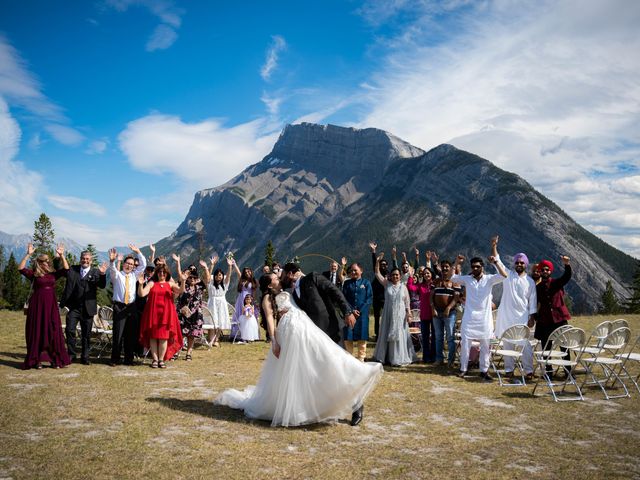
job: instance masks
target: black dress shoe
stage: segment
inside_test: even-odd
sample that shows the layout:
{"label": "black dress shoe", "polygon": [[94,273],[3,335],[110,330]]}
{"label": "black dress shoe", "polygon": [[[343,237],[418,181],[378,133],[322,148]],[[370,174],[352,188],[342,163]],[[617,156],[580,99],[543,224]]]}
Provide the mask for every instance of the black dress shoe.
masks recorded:
{"label": "black dress shoe", "polygon": [[356,426],[362,422],[363,418],[363,407],[362,405],[359,409],[353,412],[352,417],[350,424],[352,426]]}
{"label": "black dress shoe", "polygon": [[81,362],[84,365],[90,365],[91,363],[89,359],[82,359]]}

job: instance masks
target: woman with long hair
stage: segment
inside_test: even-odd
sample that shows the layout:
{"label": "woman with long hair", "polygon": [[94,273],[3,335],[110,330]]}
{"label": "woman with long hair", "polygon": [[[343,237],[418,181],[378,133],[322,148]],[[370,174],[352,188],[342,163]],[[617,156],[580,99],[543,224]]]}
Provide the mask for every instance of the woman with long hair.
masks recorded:
{"label": "woman with long hair", "polygon": [[241,273],[235,262],[233,263],[234,267],[239,276],[237,288],[238,293],[235,304],[235,310],[231,320],[231,327],[230,336],[233,338],[236,334],[236,330],[239,330],[239,319],[242,314],[242,310],[244,305],[244,298],[248,295],[252,295],[256,292],[258,285],[251,268],[244,267]]}
{"label": "woman with long hair", "polygon": [[55,294],[55,283],[58,278],[66,276],[69,266],[64,254],[64,246],[60,243],[56,249],[56,253],[62,264],[62,268],[55,271],[48,255],[42,254],[37,256],[33,270],[26,268],[26,263],[36,250],[30,242],[24,257],[18,266],[20,273],[28,279],[31,283],[32,292],[28,302],[28,308],[25,329],[27,353],[22,369],[42,368],[42,362],[49,362],[53,368],[60,368],[68,366],[71,361],[66,349],[57,300]]}
{"label": "woman with long hair", "polygon": [[142,297],[149,296],[141,319],[140,342],[143,346],[150,349],[152,356],[151,368],[166,368],[165,361],[172,358],[182,348],[183,338],[174,301],[174,297],[183,293],[185,288],[186,275],[178,270],[180,281],[179,285],[173,280],[166,264],[158,264],[151,279],[143,286],[144,279],[142,273],[139,278],[138,295]]}
{"label": "woman with long hair", "polygon": [[321,422],[327,422],[349,417],[360,408],[383,374],[382,364],[374,363],[364,363],[359,361],[333,341],[326,333],[316,326],[303,310],[297,306],[290,293],[282,291],[278,275],[268,274],[260,277],[260,286],[262,293],[262,302],[272,342],[256,386],[251,386],[242,391],[231,389],[225,391],[216,398],[215,403],[243,410],[246,417],[271,421],[272,426],[295,426]]}
{"label": "woman with long hair", "polygon": [[185,273],[187,277],[184,291],[179,295],[177,306],[180,324],[182,329],[182,334],[187,337],[187,350],[185,358],[186,361],[191,361],[195,339],[201,336],[204,333],[202,327],[204,323],[203,319],[202,308],[204,305],[203,294],[205,288],[203,282],[199,279],[197,270],[189,268]]}
{"label": "woman with long hair", "polygon": [[374,357],[376,361],[394,366],[402,366],[407,365],[415,361],[416,357],[409,330],[409,323],[412,317],[410,307],[408,290],[401,280],[402,273],[397,267],[392,269],[389,275],[389,279],[384,278],[380,272],[380,263],[384,254],[380,253],[376,260],[375,274],[377,279],[385,287],[385,306],[380,326],[380,332],[374,353]]}
{"label": "woman with long hair", "polygon": [[[206,283],[209,297],[207,306],[212,315],[215,326],[221,330],[231,330],[231,325],[226,297],[233,272],[233,266],[236,262],[231,258],[227,258],[228,270],[226,276],[220,268],[214,270],[212,274],[209,272],[214,269],[219,257],[215,255],[211,259],[211,270],[204,260],[199,262],[204,271],[204,282]],[[219,346],[216,329],[208,331],[207,341],[212,346]]]}

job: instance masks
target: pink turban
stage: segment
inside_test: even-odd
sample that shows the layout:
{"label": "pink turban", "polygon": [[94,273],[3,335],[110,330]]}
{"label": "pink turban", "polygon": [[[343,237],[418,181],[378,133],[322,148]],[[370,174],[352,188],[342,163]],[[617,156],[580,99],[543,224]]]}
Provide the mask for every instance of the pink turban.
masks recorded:
{"label": "pink turban", "polygon": [[543,267],[547,266],[552,274],[554,269],[554,268],[552,263],[550,261],[546,260],[542,260],[542,261],[538,263],[538,270],[540,270],[541,271]]}
{"label": "pink turban", "polygon": [[521,261],[524,262],[525,266],[525,268],[528,268],[529,264],[529,260],[525,253],[518,253],[513,257],[514,265],[516,261],[517,262]]}

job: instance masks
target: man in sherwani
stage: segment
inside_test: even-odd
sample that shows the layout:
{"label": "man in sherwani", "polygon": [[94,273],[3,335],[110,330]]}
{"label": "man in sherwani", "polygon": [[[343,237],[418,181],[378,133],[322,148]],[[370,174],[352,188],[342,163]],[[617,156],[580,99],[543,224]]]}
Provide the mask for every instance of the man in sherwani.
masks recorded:
{"label": "man in sherwani", "polygon": [[[506,329],[514,325],[521,324],[533,325],[534,315],[537,311],[537,298],[535,281],[527,273],[529,262],[528,257],[523,253],[516,254],[513,258],[513,270],[505,268],[500,259],[497,249],[499,237],[492,238],[492,254],[498,263],[507,273],[507,277],[503,284],[503,290],[500,304],[498,309],[495,333],[496,337],[500,337]],[[522,362],[526,380],[531,380],[533,376],[533,350],[530,343],[523,341]],[[513,357],[506,356],[504,360],[505,366],[505,371],[507,378],[512,378],[515,362]],[[515,348],[510,342],[505,342],[505,348],[510,349]]]}
{"label": "man in sherwani", "polygon": [[345,326],[343,332],[344,346],[347,351],[352,354],[354,341],[357,345],[357,357],[360,361],[365,362],[369,327],[369,311],[373,297],[372,287],[370,282],[366,279],[362,278],[362,269],[361,265],[357,263],[353,263],[347,271],[351,278],[344,282],[342,290],[347,302],[351,305],[353,314],[356,318],[355,324],[352,328]]}
{"label": "man in sherwani", "polygon": [[[484,261],[480,257],[475,257],[470,260],[471,275],[454,274],[450,279],[454,282],[466,286],[466,296],[465,307],[461,325],[460,364],[460,369],[459,377],[464,378],[467,373],[470,349],[472,340],[480,342],[480,377],[487,382],[493,381],[488,373],[490,354],[490,340],[493,336],[492,297],[492,290],[493,286],[503,281],[508,276],[501,265],[497,265],[493,257],[489,257],[489,261],[495,264],[501,275],[484,274]],[[464,256],[458,254],[455,271],[458,271],[464,260]]]}

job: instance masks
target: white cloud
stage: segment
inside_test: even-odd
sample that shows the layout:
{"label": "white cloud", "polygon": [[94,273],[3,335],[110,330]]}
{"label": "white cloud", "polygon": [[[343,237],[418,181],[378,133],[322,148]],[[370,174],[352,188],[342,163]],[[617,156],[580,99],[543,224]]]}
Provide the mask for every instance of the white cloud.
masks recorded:
{"label": "white cloud", "polygon": [[[385,41],[387,56],[383,68],[369,80],[363,94],[370,109],[358,125],[383,128],[426,150],[446,141],[488,159],[502,168],[519,174],[552,199],[579,222],[596,232],[608,226],[607,241],[639,257],[640,249],[628,241],[628,236],[640,237],[640,226],[634,226],[637,198],[637,180],[624,180],[625,173],[638,174],[640,163],[636,145],[640,142],[640,55],[640,36],[636,34],[640,16],[640,4],[625,2],[583,2],[577,1],[533,3],[495,2],[470,3],[458,10],[455,3],[419,2],[415,4],[400,1],[377,11],[373,7],[362,15],[371,15],[371,22],[387,21],[413,8],[416,20],[402,28],[402,34]],[[452,8],[448,24],[436,23],[433,16]]]}
{"label": "white cloud", "polygon": [[146,51],[152,51],[166,49],[170,47],[177,39],[177,32],[172,28],[164,24],[159,24],[156,28],[146,44]]}
{"label": "white cloud", "polygon": [[83,142],[85,137],[79,132],[77,130],[67,126],[58,124],[47,124],[44,128],[50,135],[60,143],[65,145],[72,146],[76,146]]}
{"label": "white cloud", "polygon": [[272,35],[272,42],[266,54],[265,61],[260,70],[261,77],[266,81],[270,80],[271,76],[278,65],[279,55],[287,46],[285,39],[279,35]]}
{"label": "white cloud", "polygon": [[106,209],[91,200],[70,196],[48,195],[47,200],[58,209],[103,217],[107,214]]}
{"label": "white cloud", "polygon": [[173,1],[169,0],[107,0],[105,4],[120,12],[126,12],[131,6],[136,6],[146,8],[150,13],[158,18],[161,22],[154,30],[147,42],[146,46],[146,50],[151,52],[157,50],[167,49],[176,41],[178,36],[177,31],[181,26],[184,10],[175,6]]}
{"label": "white cloud", "polygon": [[90,143],[88,147],[84,152],[91,155],[101,154],[105,152],[107,147],[109,143],[107,139],[103,138],[104,139],[96,140]]}
{"label": "white cloud", "polygon": [[215,186],[224,182],[236,175],[249,164],[256,163],[268,153],[280,133],[267,129],[267,121],[260,119],[232,127],[225,127],[219,119],[209,119],[196,123],[185,123],[179,117],[159,114],[153,114],[128,123],[126,128],[118,137],[120,147],[127,156],[132,167],[145,172],[156,174],[169,173],[189,181],[191,190]]}
{"label": "white cloud", "polygon": [[37,119],[45,124],[45,128],[55,139],[64,144],[76,144],[83,140],[82,134],[68,125],[70,123],[59,106],[47,98],[42,92],[42,86],[36,77],[28,70],[26,62],[22,59],[19,53],[8,41],[5,37],[0,34],[0,96],[10,103],[26,110],[37,117]]}
{"label": "white cloud", "polygon": [[15,161],[21,138],[21,131],[18,124],[9,112],[8,105],[0,95],[0,169],[1,173],[0,178],[0,225],[2,230],[11,233],[32,232],[34,220],[41,211],[40,206],[40,198],[45,189],[42,176],[36,172],[27,169],[22,163]]}

